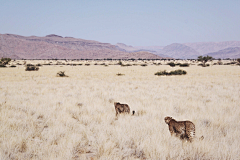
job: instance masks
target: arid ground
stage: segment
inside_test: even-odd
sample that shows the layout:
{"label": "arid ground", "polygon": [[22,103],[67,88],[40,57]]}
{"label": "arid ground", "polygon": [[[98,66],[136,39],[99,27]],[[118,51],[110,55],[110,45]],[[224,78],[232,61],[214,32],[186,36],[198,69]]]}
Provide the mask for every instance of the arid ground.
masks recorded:
{"label": "arid ground", "polygon": [[[153,65],[153,61],[124,62],[138,65],[127,66],[113,65],[119,61],[89,61],[79,61],[74,63],[83,65],[42,65],[38,71],[25,71],[25,65],[18,65],[14,68],[0,68],[0,159],[82,159],[183,159],[239,159],[240,155],[240,66],[234,65],[212,65],[205,67],[194,65],[187,67],[172,67],[165,65],[163,61],[155,61],[155,63],[162,63],[162,65]],[[171,116],[177,120],[190,120],[196,125],[196,138],[193,143],[183,142],[175,137],[171,137],[167,125],[164,121],[164,116]],[[113,102],[127,103],[131,109],[136,111],[136,115],[121,115],[116,119]],[[169,76],[154,76],[155,72],[163,70],[172,71],[180,68],[187,71],[187,75]],[[56,73],[63,70],[68,77],[56,77]],[[50,63],[46,61],[26,61],[27,64]],[[204,136],[204,140],[198,140],[200,136]],[[148,64],[145,67],[138,64]],[[19,60],[19,64],[25,63]],[[98,65],[104,63],[106,65]]]}

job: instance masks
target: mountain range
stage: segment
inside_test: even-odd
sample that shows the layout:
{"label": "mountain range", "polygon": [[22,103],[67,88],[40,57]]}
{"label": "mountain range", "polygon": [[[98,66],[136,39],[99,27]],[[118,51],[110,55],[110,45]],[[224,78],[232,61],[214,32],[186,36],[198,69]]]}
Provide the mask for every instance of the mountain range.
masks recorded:
{"label": "mountain range", "polygon": [[232,58],[230,59],[240,58],[240,50],[239,52],[240,45],[240,41],[227,41],[223,42],[207,42],[187,43],[173,43],[169,45],[165,46],[147,46],[149,47],[142,46],[134,47],[130,47],[131,50],[129,50],[129,46],[124,46],[122,43],[121,45],[117,44],[118,47],[121,47],[127,51],[131,51],[132,52],[141,50],[143,51],[144,50],[162,57],[169,57],[177,59],[195,59],[199,56],[207,56],[207,55],[211,56],[216,59],[221,58],[221,59]]}
{"label": "mountain range", "polygon": [[135,47],[122,43],[118,43],[115,45],[108,43],[102,43],[97,41],[80,39],[71,37],[64,37],[53,34],[48,35],[44,37],[31,36],[29,37],[19,35],[11,34],[0,34],[0,57],[6,57],[14,59],[163,59],[161,58],[167,59],[171,58],[180,59],[195,59],[199,56],[206,56],[208,55],[214,58],[223,58],[221,59],[229,58],[233,59],[240,58],[240,41],[211,42],[183,43],[173,43],[169,45],[165,46],[139,46]]}
{"label": "mountain range", "polygon": [[106,43],[102,43],[97,41],[80,39],[75,38],[71,37],[64,37],[53,34],[42,37],[33,36],[27,37],[18,35],[10,34],[0,34],[0,57],[6,57],[14,59],[132,59],[130,58],[137,59],[160,59],[164,58],[149,52],[142,51],[134,53],[127,52],[120,50],[117,46]]}

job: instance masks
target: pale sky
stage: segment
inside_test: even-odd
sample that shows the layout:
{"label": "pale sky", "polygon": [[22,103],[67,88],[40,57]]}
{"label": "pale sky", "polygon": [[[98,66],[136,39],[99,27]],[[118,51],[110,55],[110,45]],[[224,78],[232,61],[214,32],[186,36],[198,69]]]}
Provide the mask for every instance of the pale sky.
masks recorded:
{"label": "pale sky", "polygon": [[89,40],[95,40],[101,42],[114,44],[119,43],[123,43],[134,46],[164,46],[173,43],[202,42],[240,41],[240,0],[0,0],[0,34],[8,33],[29,36],[33,35],[42,37],[51,34],[56,34],[64,37],[67,36]]}

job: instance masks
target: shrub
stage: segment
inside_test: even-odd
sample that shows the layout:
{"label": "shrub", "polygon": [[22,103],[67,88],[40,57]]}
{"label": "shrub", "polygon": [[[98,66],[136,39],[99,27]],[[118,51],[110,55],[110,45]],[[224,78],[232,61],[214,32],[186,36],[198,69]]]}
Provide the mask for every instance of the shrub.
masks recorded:
{"label": "shrub", "polygon": [[234,65],[238,63],[235,61],[232,62],[224,63],[224,65]]}
{"label": "shrub", "polygon": [[218,61],[217,64],[219,65],[223,65],[223,62],[222,61]]}
{"label": "shrub", "polygon": [[163,65],[160,63],[152,63],[155,65]]}
{"label": "shrub", "polygon": [[37,64],[36,66],[43,66],[41,64]]}
{"label": "shrub", "polygon": [[165,69],[164,71],[160,71],[155,73],[154,75],[158,75],[159,76],[164,75],[168,75],[168,73]]}
{"label": "shrub", "polygon": [[189,64],[187,63],[182,63],[184,64],[179,64],[180,67],[189,67]]}
{"label": "shrub", "polygon": [[90,64],[86,63],[85,66],[90,66]]}
{"label": "shrub", "polygon": [[69,76],[65,75],[65,71],[59,71],[57,74],[58,77],[67,77]]}
{"label": "shrub", "polygon": [[205,64],[201,63],[197,65],[199,66],[206,67],[211,66],[209,64]]}
{"label": "shrub", "polygon": [[206,63],[207,61],[211,61],[214,59],[210,56],[205,56],[207,57],[199,56],[197,60],[202,62],[202,65],[200,66],[205,67],[210,65],[208,64],[207,66]]}
{"label": "shrub", "polygon": [[7,67],[5,65],[0,63],[0,68],[2,68]]}
{"label": "shrub", "polygon": [[167,72],[166,70],[157,72],[154,74],[158,76],[165,75],[169,75],[167,76],[174,75],[183,75],[187,74],[187,72],[183,70],[180,69],[178,70]]}
{"label": "shrub", "polygon": [[238,58],[237,61],[240,65],[240,58]]}
{"label": "shrub", "polygon": [[141,66],[145,67],[146,66],[148,65],[146,64],[141,64]]}
{"label": "shrub", "polygon": [[26,67],[25,71],[38,71],[39,69],[40,68],[36,66],[31,64],[27,64]]}
{"label": "shrub", "polygon": [[121,65],[122,67],[123,64],[121,60],[117,63],[117,65]]}
{"label": "shrub", "polygon": [[174,62],[170,62],[166,64],[169,65],[172,67],[175,67],[176,64]]}
{"label": "shrub", "polygon": [[173,75],[183,75],[187,74],[187,72],[183,70],[179,69],[178,70],[172,71],[168,74]]}
{"label": "shrub", "polygon": [[232,62],[230,63],[232,64],[237,64],[239,62],[234,61]]}
{"label": "shrub", "polygon": [[12,65],[9,67],[16,67],[16,65]]}
{"label": "shrub", "polygon": [[122,64],[121,66],[123,67],[128,66],[133,66],[130,64],[125,64],[127,65]]}
{"label": "shrub", "polygon": [[6,65],[12,60],[9,58],[1,58],[1,59],[0,63],[4,65]]}

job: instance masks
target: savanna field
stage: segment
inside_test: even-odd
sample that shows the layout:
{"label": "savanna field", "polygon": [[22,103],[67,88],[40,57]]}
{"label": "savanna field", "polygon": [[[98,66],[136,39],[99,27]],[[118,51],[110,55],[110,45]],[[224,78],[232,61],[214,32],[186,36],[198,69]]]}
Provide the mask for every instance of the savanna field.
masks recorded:
{"label": "savanna field", "polygon": [[[123,61],[124,64],[131,64],[131,66],[114,65],[119,61],[63,61],[57,65],[56,61],[32,61],[28,60],[25,64],[52,64],[40,66],[39,71],[25,71],[24,60],[12,62],[16,67],[0,68],[0,159],[43,159],[73,160],[96,159],[106,160],[121,159],[149,159],[153,160],[172,159],[240,159],[240,65],[212,65],[205,67],[198,66],[196,62],[190,62],[190,67],[171,67],[163,61]],[[190,120],[196,125],[196,138],[192,143],[182,142],[179,138],[171,137],[168,126],[164,121],[165,116],[170,116],[179,121]],[[121,115],[116,118],[114,102],[126,103],[136,112],[134,116],[128,115]],[[157,71],[170,70],[182,69],[187,71],[187,75],[165,76],[158,76],[154,75]],[[57,76],[58,71],[65,71],[66,77]],[[63,66],[63,62],[72,64]],[[204,140],[199,140],[200,136],[204,136]],[[155,65],[159,63],[163,65]]]}

